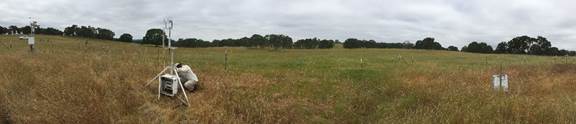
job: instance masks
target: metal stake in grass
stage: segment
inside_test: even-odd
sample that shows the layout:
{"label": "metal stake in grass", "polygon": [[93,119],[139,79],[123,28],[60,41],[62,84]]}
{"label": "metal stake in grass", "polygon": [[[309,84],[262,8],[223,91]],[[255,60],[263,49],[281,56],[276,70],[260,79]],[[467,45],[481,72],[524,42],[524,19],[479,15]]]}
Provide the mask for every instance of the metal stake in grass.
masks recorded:
{"label": "metal stake in grass", "polygon": [[360,58],[361,69],[362,67],[363,69],[364,65],[363,58]]}
{"label": "metal stake in grass", "polygon": [[488,66],[488,56],[485,56],[485,65]]}
{"label": "metal stake in grass", "polygon": [[568,64],[568,55],[566,55],[564,56],[565,62],[565,64]]}
{"label": "metal stake in grass", "polygon": [[225,55],[224,60],[225,62],[224,61],[225,65],[225,70],[229,69],[228,68],[228,48],[225,49]]}

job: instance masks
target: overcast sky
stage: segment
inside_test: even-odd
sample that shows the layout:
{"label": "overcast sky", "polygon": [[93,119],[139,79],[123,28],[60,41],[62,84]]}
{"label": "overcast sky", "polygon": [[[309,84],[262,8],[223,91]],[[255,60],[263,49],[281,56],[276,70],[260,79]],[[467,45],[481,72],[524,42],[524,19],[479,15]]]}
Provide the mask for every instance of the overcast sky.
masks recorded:
{"label": "overcast sky", "polygon": [[535,37],[539,35],[546,37],[557,47],[576,51],[576,1],[572,0],[91,0],[1,0],[0,5],[0,25],[5,27],[11,25],[23,26],[29,22],[28,17],[33,17],[37,19],[42,27],[53,27],[62,29],[72,24],[87,25],[111,29],[116,33],[116,37],[123,33],[129,33],[139,40],[148,28],[162,28],[162,18],[171,17],[175,22],[174,34],[175,38],[200,38],[206,40],[229,38],[238,38],[255,34],[268,34],[273,33],[286,34],[296,39],[313,37],[342,40],[352,37],[362,39],[372,39],[382,42],[393,42],[414,41],[428,37],[433,37],[445,47],[452,45],[460,47],[465,45],[472,41],[487,42],[493,46],[502,41],[507,41],[518,35],[526,35]]}

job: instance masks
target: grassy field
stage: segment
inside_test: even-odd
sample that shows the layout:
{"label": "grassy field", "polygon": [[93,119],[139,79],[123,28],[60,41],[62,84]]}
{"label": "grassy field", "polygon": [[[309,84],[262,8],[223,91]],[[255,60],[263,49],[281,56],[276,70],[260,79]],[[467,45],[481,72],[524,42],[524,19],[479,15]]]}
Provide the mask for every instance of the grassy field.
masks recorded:
{"label": "grassy field", "polygon": [[[87,39],[40,35],[37,39],[37,51],[31,55],[24,41],[12,36],[0,36],[0,102],[1,121],[24,123],[228,123],[576,123],[576,65],[572,64],[575,58],[514,55],[476,54],[458,52],[390,49],[347,49],[307,50],[291,49],[279,50],[240,48],[229,48],[228,70],[224,69],[224,48],[180,48],[176,50],[176,61],[190,65],[201,79],[201,90],[188,95],[192,106],[184,107],[177,99],[164,97],[156,101],[157,85],[143,86],[160,71],[168,58],[164,57],[165,51],[153,46]],[[491,76],[502,70],[509,75],[511,88],[509,93],[494,92],[491,88]]]}

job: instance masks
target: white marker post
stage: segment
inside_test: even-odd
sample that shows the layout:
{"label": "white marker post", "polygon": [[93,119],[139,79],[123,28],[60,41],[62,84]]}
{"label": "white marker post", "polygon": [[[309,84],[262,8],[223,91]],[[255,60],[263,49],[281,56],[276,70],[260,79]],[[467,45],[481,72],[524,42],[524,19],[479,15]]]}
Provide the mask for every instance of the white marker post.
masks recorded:
{"label": "white marker post", "polygon": [[508,76],[505,74],[498,74],[500,75],[495,75],[491,76],[493,77],[493,87],[495,91],[501,91],[501,90],[505,92],[506,92],[510,91],[507,89],[509,88],[508,81]]}
{"label": "white marker post", "polygon": [[28,39],[28,44],[30,48],[30,51],[33,52],[34,52],[34,49],[35,39],[33,36],[31,37],[26,38]]}

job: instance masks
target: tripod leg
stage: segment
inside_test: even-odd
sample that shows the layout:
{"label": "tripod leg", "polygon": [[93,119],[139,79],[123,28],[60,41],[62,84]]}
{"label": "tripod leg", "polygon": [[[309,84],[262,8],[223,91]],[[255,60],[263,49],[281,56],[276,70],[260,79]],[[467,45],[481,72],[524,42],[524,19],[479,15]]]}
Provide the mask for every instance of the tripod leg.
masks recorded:
{"label": "tripod leg", "polygon": [[158,74],[156,75],[158,76],[156,76],[148,82],[145,86],[145,87],[149,85],[157,78],[163,74],[168,68],[167,66],[166,68],[165,68]]}
{"label": "tripod leg", "polygon": [[189,106],[190,106],[189,103],[188,103],[180,97],[182,97],[183,96],[179,96],[178,98],[184,105]]}
{"label": "tripod leg", "polygon": [[161,96],[161,80],[162,79],[158,78],[158,83],[159,81],[158,86],[158,98],[157,99],[159,100]]}
{"label": "tripod leg", "polygon": [[[186,93],[186,90],[183,88],[184,86],[181,81],[180,78],[181,77],[176,78],[178,79],[178,82],[183,93],[186,100],[186,104],[188,105],[189,104],[189,100]],[[173,70],[178,77],[178,74],[176,70],[174,68]]]}

